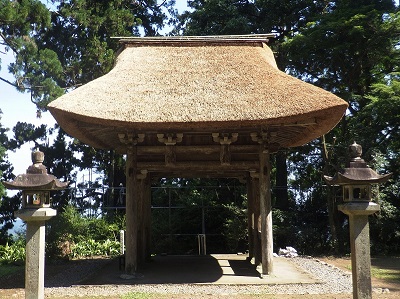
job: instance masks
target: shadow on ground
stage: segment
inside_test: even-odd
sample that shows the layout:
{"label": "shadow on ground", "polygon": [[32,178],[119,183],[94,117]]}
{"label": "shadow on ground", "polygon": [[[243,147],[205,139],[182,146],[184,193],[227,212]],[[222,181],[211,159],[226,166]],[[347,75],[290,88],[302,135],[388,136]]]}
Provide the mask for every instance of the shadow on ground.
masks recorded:
{"label": "shadow on ground", "polygon": [[[137,277],[128,279],[121,278],[125,273],[120,267],[118,258],[112,259],[94,259],[51,262],[45,266],[45,287],[67,287],[75,285],[107,285],[111,284],[118,285],[147,284],[229,284],[244,285],[302,283],[314,283],[318,281],[302,269],[296,266],[289,258],[274,258],[274,274],[266,276],[262,279],[254,265],[250,263],[245,255],[226,254],[218,255],[196,256],[156,256],[149,262],[139,268]],[[11,277],[0,277],[0,288],[5,289],[24,288],[24,266]]]}
{"label": "shadow on ground", "polygon": [[117,284],[243,284],[274,284],[297,283],[314,283],[318,281],[303,270],[298,268],[289,260],[277,257],[274,261],[275,270],[273,275],[269,275],[261,279],[260,273],[247,259],[245,255],[236,255],[232,254],[228,255],[220,255],[194,256],[159,256],[153,257],[151,262],[146,264],[138,270],[137,278],[127,279],[120,278],[123,271],[119,270],[118,263],[116,260],[112,262],[101,270],[79,284],[88,285]]}

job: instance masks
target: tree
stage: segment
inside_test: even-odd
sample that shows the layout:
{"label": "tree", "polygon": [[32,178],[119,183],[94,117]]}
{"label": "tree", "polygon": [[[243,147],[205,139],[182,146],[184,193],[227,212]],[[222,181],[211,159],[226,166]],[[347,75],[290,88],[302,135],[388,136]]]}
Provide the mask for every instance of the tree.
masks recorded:
{"label": "tree", "polygon": [[[393,164],[394,151],[398,150],[398,144],[394,142],[397,131],[395,101],[391,100],[390,105],[377,99],[373,109],[370,103],[371,97],[381,97],[376,89],[378,84],[388,87],[388,81],[394,82],[394,74],[398,74],[399,56],[399,25],[397,8],[391,0],[380,1],[367,0],[361,1],[340,0],[336,1],[216,1],[204,1],[199,0],[188,3],[193,10],[180,16],[180,25],[186,28],[178,27],[185,34],[207,34],[276,33],[276,38],[271,41],[270,45],[276,53],[276,59],[280,69],[338,95],[350,103],[349,112],[335,129],[322,139],[311,142],[304,147],[291,150],[288,162],[292,187],[289,194],[295,203],[295,226],[313,222],[307,215],[300,217],[302,209],[314,207],[315,215],[321,214],[326,219],[325,226],[330,226],[331,230],[325,237],[322,247],[333,246],[336,253],[344,251],[346,236],[342,234],[344,217],[336,208],[341,199],[327,189],[323,192],[324,188],[319,169],[326,174],[332,174],[344,166],[348,143],[356,137],[365,148],[368,158],[378,150],[382,150]],[[285,179],[285,173],[276,169],[276,194],[282,199],[282,183]],[[284,165],[286,161],[285,156],[281,153],[276,156],[276,165]],[[377,112],[378,102],[386,108],[392,107],[393,114],[384,113],[382,108]],[[276,207],[289,202],[276,200]],[[288,211],[280,210],[277,215],[288,215]],[[391,148],[390,153],[384,149],[384,144]],[[383,142],[382,147],[377,146],[378,141]],[[393,138],[384,139],[386,134]],[[394,167],[389,170],[398,172]],[[379,124],[371,126],[379,120]],[[370,138],[378,135],[378,139]],[[390,120],[383,121],[387,116]],[[287,231],[281,234],[287,236]]]}
{"label": "tree", "polygon": [[349,110],[353,115],[365,106],[365,96],[371,88],[372,84],[380,82],[388,74],[394,71],[398,64],[399,50],[394,47],[394,43],[398,42],[399,19],[394,13],[395,7],[391,0],[381,1],[356,1],[344,0],[331,2],[331,6],[326,13],[318,15],[304,27],[291,39],[286,42],[284,46],[289,54],[288,68],[293,74],[340,96],[349,102]]}
{"label": "tree", "polygon": [[[0,23],[1,53],[11,52],[16,60],[7,67],[14,76],[14,82],[1,78],[1,80],[16,87],[20,92],[30,92],[32,102],[36,104],[39,112],[45,110],[48,103],[69,90],[86,83],[108,72],[112,66],[119,46],[114,36],[127,36],[138,35],[141,27],[146,35],[156,35],[166,19],[165,9],[169,9],[175,1],[163,1],[159,4],[156,0],[138,1],[119,0],[113,1],[74,0],[66,1],[49,1],[27,0],[15,1],[1,0],[0,5]],[[59,128],[34,127],[30,124],[19,122],[14,129],[14,138],[7,143],[6,150],[18,148],[26,142],[33,142],[35,147],[45,152],[45,164],[50,172],[58,177],[72,182],[76,180],[76,170],[95,165],[99,167],[108,176],[110,172],[106,164],[102,164],[102,159],[109,154],[105,151],[96,151],[74,140],[69,140],[63,131],[59,131],[54,144],[48,144],[48,134]],[[56,205],[61,209],[68,200],[68,192],[59,192],[53,198]],[[12,207],[7,207],[9,214],[13,211]],[[119,163],[121,159],[118,155]]]}
{"label": "tree", "polygon": [[[10,237],[8,230],[12,228],[14,219],[13,211],[17,209],[20,205],[19,196],[17,195],[8,198],[4,185],[0,182],[0,226],[1,224],[0,233],[0,245],[4,245],[6,242],[10,241]],[[7,130],[1,126],[1,121],[0,124],[0,177],[2,180],[9,181],[15,178],[12,173],[13,168],[7,160],[6,149],[8,142],[8,138],[6,134]],[[0,116],[2,114],[0,109]]]}
{"label": "tree", "polygon": [[1,80],[14,86],[21,92],[30,91],[32,96],[31,100],[43,109],[47,102],[63,94],[63,90],[55,84],[55,80],[62,75],[62,69],[57,57],[54,52],[44,48],[39,48],[36,40],[41,37],[43,31],[47,30],[51,24],[50,13],[44,4],[37,0],[10,1],[4,0],[0,2],[0,36],[2,40],[1,44],[6,52],[12,51],[16,60],[9,65],[9,72],[13,74],[15,78],[15,83],[4,79]]}
{"label": "tree", "polygon": [[[354,138],[363,145],[365,150],[369,151],[373,135],[364,135],[368,130],[362,129],[363,134],[356,133],[360,118],[371,117],[365,109],[368,102],[368,96],[374,85],[385,81],[385,77],[396,71],[398,65],[399,53],[397,45],[399,41],[399,23],[398,14],[392,1],[332,1],[323,14],[318,15],[289,40],[282,45],[289,57],[288,68],[292,74],[339,95],[349,103],[348,115],[344,117],[340,124],[332,131],[323,148],[324,158],[319,167],[326,174],[332,174],[344,166],[344,161],[337,158],[346,156],[346,147]],[[331,210],[329,217],[336,253],[343,250],[344,239],[335,233],[340,232],[343,224],[343,218],[335,207],[339,203],[332,193],[327,193],[328,205]],[[334,143],[342,147],[331,146]],[[331,156],[334,149],[335,155]]]}
{"label": "tree", "polygon": [[[12,51],[16,59],[9,67],[9,71],[16,77],[15,82],[7,82],[17,87],[21,91],[30,91],[31,99],[37,106],[39,110],[44,110],[47,103],[69,90],[86,83],[108,72],[112,66],[119,46],[117,40],[112,38],[116,36],[130,36],[139,34],[139,28],[143,28],[145,34],[154,35],[162,28],[167,17],[164,10],[172,7],[175,1],[163,1],[159,4],[156,0],[138,1],[98,1],[88,0],[48,1],[47,6],[40,1],[34,0],[22,1],[0,1],[0,34],[5,51]],[[19,147],[24,141],[35,140],[31,125],[20,123],[17,127],[19,137],[15,140]],[[81,149],[85,161],[93,160],[93,156],[85,156],[90,155],[95,151]],[[80,143],[74,143],[75,151]]]}
{"label": "tree", "polygon": [[115,36],[130,36],[139,34],[139,27],[142,26],[146,35],[155,35],[158,29],[162,28],[166,15],[162,10],[173,5],[175,1],[164,1],[159,5],[156,0],[138,1],[108,1],[88,0],[48,1],[49,7],[37,0],[9,1],[5,0],[0,2],[0,34],[5,51],[12,51],[16,59],[9,67],[9,71],[15,76],[16,82],[4,81],[13,85],[22,92],[27,91],[31,92],[31,100],[43,111],[48,103],[63,94],[67,90],[88,82],[108,72],[112,67],[118,45],[117,41],[111,38]]}
{"label": "tree", "polygon": [[256,8],[252,2],[253,1],[242,1],[226,0],[220,1],[213,0],[209,1],[203,0],[195,0],[193,1],[188,1],[188,6],[194,10],[190,12],[188,10],[178,17],[179,21],[175,31],[176,32],[182,31],[183,35],[208,35],[223,34],[227,35],[240,34],[247,34],[252,32],[254,28],[254,21],[250,20],[257,14]]}
{"label": "tree", "polygon": [[400,146],[399,142],[400,126],[400,80],[394,76],[390,76],[390,80],[372,85],[370,93],[366,97],[366,104],[363,110],[358,113],[358,117],[351,120],[354,128],[354,133],[361,141],[364,146],[365,153],[364,154],[371,163],[371,166],[381,173],[392,173],[392,177],[389,182],[380,187],[380,192],[375,195],[381,207],[381,211],[373,219],[371,226],[371,241],[374,246],[374,252],[378,251],[386,253],[397,251],[400,245],[399,230],[400,232],[400,205],[398,201],[398,197],[400,190],[399,178],[400,174],[398,170],[400,166],[399,151]]}

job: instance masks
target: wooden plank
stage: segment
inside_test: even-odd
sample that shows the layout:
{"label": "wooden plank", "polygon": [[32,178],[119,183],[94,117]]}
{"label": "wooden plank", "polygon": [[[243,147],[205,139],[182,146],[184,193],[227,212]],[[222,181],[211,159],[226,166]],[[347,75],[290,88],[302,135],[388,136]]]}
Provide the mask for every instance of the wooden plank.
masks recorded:
{"label": "wooden plank", "polygon": [[176,171],[183,172],[195,172],[199,173],[204,172],[232,172],[236,172],[249,171],[258,169],[259,165],[258,161],[238,162],[233,162],[229,165],[221,165],[220,160],[216,161],[209,161],[187,162],[180,162],[178,161],[174,164],[165,165],[165,162],[138,162],[137,165],[138,169],[144,169],[150,172],[163,172],[163,173]]}

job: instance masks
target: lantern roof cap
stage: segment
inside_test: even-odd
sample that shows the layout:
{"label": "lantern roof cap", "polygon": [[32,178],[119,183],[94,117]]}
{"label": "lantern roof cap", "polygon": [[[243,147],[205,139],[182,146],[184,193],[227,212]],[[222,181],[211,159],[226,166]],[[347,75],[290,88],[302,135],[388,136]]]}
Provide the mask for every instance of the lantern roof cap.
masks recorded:
{"label": "lantern roof cap", "polygon": [[40,151],[32,152],[32,165],[27,168],[26,174],[21,174],[16,177],[13,182],[3,182],[4,186],[8,189],[19,190],[49,190],[60,190],[66,188],[70,182],[62,182],[58,180],[55,176],[47,173],[47,169],[42,163],[44,160],[44,153]]}
{"label": "lantern roof cap", "polygon": [[371,169],[367,164],[361,157],[362,153],[362,146],[354,142],[349,148],[350,160],[346,168],[338,172],[332,177],[324,175],[324,180],[330,185],[370,184],[383,183],[389,179],[392,174],[388,174],[382,175],[378,174],[375,170]]}

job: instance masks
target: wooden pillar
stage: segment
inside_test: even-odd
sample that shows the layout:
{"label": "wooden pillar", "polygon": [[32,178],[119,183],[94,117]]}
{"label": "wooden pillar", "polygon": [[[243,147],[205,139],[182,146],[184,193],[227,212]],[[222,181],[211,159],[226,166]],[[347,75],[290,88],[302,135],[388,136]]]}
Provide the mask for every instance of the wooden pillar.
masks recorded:
{"label": "wooden pillar", "polygon": [[260,196],[260,205],[261,227],[261,247],[262,271],[261,275],[269,275],[273,273],[273,242],[272,219],[271,191],[270,172],[270,153],[265,147],[261,145],[260,148],[260,172],[259,176]]}
{"label": "wooden pillar", "polygon": [[144,245],[145,247],[144,236],[145,232],[144,231],[144,217],[143,213],[144,207],[144,183],[145,179],[139,174],[137,180],[138,178],[138,188],[139,189],[135,190],[137,201],[138,218],[137,235],[137,262],[139,266],[144,264]]}
{"label": "wooden pillar", "polygon": [[252,185],[254,202],[253,219],[253,233],[254,255],[254,265],[257,266],[261,264],[261,235],[260,214],[260,193],[259,178],[259,174],[257,173],[251,173],[252,177]]}
{"label": "wooden pillar", "polygon": [[248,259],[251,260],[254,258],[254,236],[253,238],[254,230],[254,198],[253,193],[252,178],[249,176],[247,179],[246,185],[247,189],[247,202],[248,230],[248,234],[249,254]]}
{"label": "wooden pillar", "polygon": [[140,197],[141,197],[140,203],[141,205],[139,218],[140,220],[140,233],[138,237],[139,239],[139,249],[138,247],[139,264],[143,263],[150,260],[151,254],[150,248],[151,240],[151,188],[150,179],[148,175],[147,177],[141,180],[141,185],[140,189],[141,193]]}
{"label": "wooden pillar", "polygon": [[137,178],[137,168],[136,170],[137,159],[136,146],[130,146],[127,153],[126,170],[126,241],[125,264],[125,273],[134,275],[137,270],[137,240],[138,220],[137,193],[134,192],[137,192],[139,185],[139,181]]}

